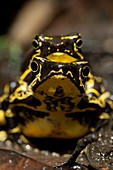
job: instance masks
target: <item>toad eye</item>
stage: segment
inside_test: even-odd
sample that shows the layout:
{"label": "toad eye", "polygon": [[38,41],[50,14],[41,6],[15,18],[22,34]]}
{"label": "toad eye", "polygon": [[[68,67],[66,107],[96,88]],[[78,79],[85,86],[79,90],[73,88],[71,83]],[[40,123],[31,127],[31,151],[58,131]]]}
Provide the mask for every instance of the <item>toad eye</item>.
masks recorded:
{"label": "toad eye", "polygon": [[83,77],[87,77],[90,72],[90,68],[87,66],[86,66],[82,69],[82,73]]}
{"label": "toad eye", "polygon": [[76,46],[79,48],[83,47],[82,46],[82,40],[80,39],[79,38],[76,42]]}
{"label": "toad eye", "polygon": [[39,43],[35,38],[32,43],[34,48],[35,49],[39,49],[40,45],[39,47]]}
{"label": "toad eye", "polygon": [[39,69],[39,64],[35,61],[34,60],[31,64],[31,68],[33,72],[37,72]]}

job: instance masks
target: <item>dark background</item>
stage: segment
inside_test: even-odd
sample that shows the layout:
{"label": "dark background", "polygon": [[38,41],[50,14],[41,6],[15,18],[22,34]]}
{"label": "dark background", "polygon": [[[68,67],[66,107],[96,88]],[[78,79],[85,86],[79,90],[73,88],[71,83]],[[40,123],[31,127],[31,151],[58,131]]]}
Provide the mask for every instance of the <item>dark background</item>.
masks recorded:
{"label": "dark background", "polygon": [[113,93],[113,30],[113,0],[97,0],[93,1],[89,0],[36,0],[18,0],[14,1],[12,0],[8,1],[2,0],[0,2],[0,89],[3,89],[4,84],[16,79],[18,77],[19,73],[20,64],[24,55],[28,50],[31,46],[32,40],[35,34],[39,34],[41,33],[49,35],[66,34],[73,32],[77,33],[80,32],[82,36],[83,42],[83,52],[86,57],[89,61],[92,69],[95,75],[99,75],[103,77],[104,81],[105,87]]}

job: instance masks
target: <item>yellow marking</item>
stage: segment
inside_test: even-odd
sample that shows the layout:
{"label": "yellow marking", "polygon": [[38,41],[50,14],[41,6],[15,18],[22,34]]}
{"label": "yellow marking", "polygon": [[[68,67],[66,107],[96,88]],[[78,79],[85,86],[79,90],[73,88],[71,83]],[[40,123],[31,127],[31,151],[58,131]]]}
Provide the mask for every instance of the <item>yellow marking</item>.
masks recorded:
{"label": "yellow marking", "polygon": [[88,64],[88,61],[81,61],[75,60],[77,61],[72,62],[73,64],[78,65],[84,64]]}
{"label": "yellow marking", "polygon": [[12,148],[12,141],[8,139],[5,141],[6,146],[11,146]]}
{"label": "yellow marking", "polygon": [[[77,39],[76,43],[78,43],[79,41],[83,41],[81,39]],[[79,46],[80,49],[82,47],[82,43],[81,46]],[[77,47],[78,47],[78,46],[77,45]]]}
{"label": "yellow marking", "polygon": [[96,81],[99,83],[103,82],[102,81],[102,78],[98,76],[99,77],[95,77]]}
{"label": "yellow marking", "polygon": [[[9,101],[12,102],[16,99],[20,100],[25,99],[30,96],[33,95],[32,87],[36,84],[38,78],[39,82],[40,80],[41,72],[40,70],[39,74],[37,74],[36,78],[32,81],[30,85],[28,86],[27,82],[26,82],[21,79],[19,79],[19,83],[20,85],[9,97]],[[24,76],[26,75],[24,74],[23,74]],[[40,69],[42,68],[41,66]]]}
{"label": "yellow marking", "polygon": [[21,81],[22,80],[24,80],[28,74],[32,71],[30,67],[20,76]]}
{"label": "yellow marking", "polygon": [[2,125],[6,124],[5,114],[3,110],[0,110],[0,125]]}
{"label": "yellow marking", "polygon": [[11,94],[9,100],[11,102],[12,102],[16,99],[20,100],[25,99],[30,96],[33,95],[33,94],[32,90],[27,90],[25,94],[24,91],[20,93],[20,91],[19,93],[20,89],[19,90],[18,92],[14,92],[14,94]]}
{"label": "yellow marking", "polygon": [[94,76],[90,73],[89,72],[89,77],[90,79],[94,79]]}
{"label": "yellow marking", "polygon": [[86,155],[88,151],[88,149],[87,145],[83,150],[83,151]]}
{"label": "yellow marking", "polygon": [[61,116],[57,114],[60,117],[51,117],[50,116],[51,120],[50,122],[49,119],[45,118],[46,119],[39,118],[33,121],[31,121],[27,122],[25,126],[22,126],[22,131],[24,135],[31,137],[51,137],[55,138],[68,139],[81,137],[85,135],[89,130],[89,128],[87,124],[83,125],[78,122],[78,120],[71,120],[73,119],[63,117],[61,113]]}
{"label": "yellow marking", "polygon": [[[105,107],[106,103],[106,99],[109,98],[110,94],[109,92],[101,93],[103,94],[99,93],[100,92],[93,88],[94,86],[94,79],[90,79],[87,83],[86,81],[85,89],[86,88],[85,92],[88,97],[89,104],[90,103],[94,103],[98,105],[103,108]],[[94,96],[95,93],[96,96]]]}
{"label": "yellow marking", "polygon": [[98,117],[101,119],[109,119],[110,115],[108,113],[104,112]]}
{"label": "yellow marking", "polygon": [[31,61],[32,62],[35,57],[37,60],[44,61],[45,59],[39,56],[37,56],[37,53],[33,55]]}
{"label": "yellow marking", "polygon": [[27,82],[23,81],[20,79],[19,82],[20,86],[9,96],[9,101],[12,102],[16,99],[17,99],[21,100],[26,98],[31,95],[33,95],[33,94],[32,90],[30,86],[28,86]]}
{"label": "yellow marking", "polygon": [[5,94],[5,93],[1,96],[0,97],[0,103],[1,103],[7,98],[9,94]]}
{"label": "yellow marking", "polygon": [[46,58],[51,61],[54,62],[66,63],[70,63],[74,61],[76,61],[76,59],[74,57],[70,56],[67,54],[60,52],[56,52],[54,53],[53,53],[47,56]]}
{"label": "yellow marking", "polygon": [[26,143],[26,144],[30,142],[25,138],[25,136],[24,135],[20,135],[20,140],[21,138],[22,142]]}
{"label": "yellow marking", "polygon": [[39,38],[40,39],[44,38],[40,35]]}
{"label": "yellow marking", "polygon": [[[67,56],[65,57],[69,59],[68,60],[67,62],[63,62],[64,63],[71,63],[72,61],[72,63],[77,65],[86,64],[89,62],[87,61],[77,61],[79,60],[67,54],[60,52],[57,52],[53,53],[47,56],[46,59],[38,56],[35,54],[32,56],[32,60],[35,58],[38,60],[42,61],[47,60],[45,61],[50,60],[54,62],[61,62],[63,61],[61,60],[65,60],[64,56]],[[58,57],[58,61],[57,61],[57,57]]]}
{"label": "yellow marking", "polygon": [[0,131],[0,141],[4,142],[8,137],[7,132],[5,131]]}
{"label": "yellow marking", "polygon": [[78,34],[78,35],[68,36],[63,36],[62,35],[61,40],[68,39],[72,39],[77,38],[82,35]]}
{"label": "yellow marking", "polygon": [[[93,88],[94,86],[94,79],[89,79],[85,84],[85,88],[88,89],[88,90]],[[87,91],[87,90],[86,89],[86,91]],[[88,92],[87,93],[88,95]]]}
{"label": "yellow marking", "polygon": [[110,95],[110,92],[106,91],[107,92],[102,93],[100,97],[99,96],[99,100],[105,101]]}
{"label": "yellow marking", "polygon": [[33,42],[36,42],[38,45],[38,40],[37,39],[33,39]]}
{"label": "yellow marking", "polygon": [[[34,105],[34,107],[26,104],[24,103],[20,103],[16,104],[11,104],[11,108],[13,108],[15,105],[15,107],[17,106],[20,107],[18,106],[23,107],[36,111],[39,111],[37,106],[36,108]],[[25,117],[23,116],[24,115],[24,112],[23,115],[22,114],[21,112],[20,115],[21,117]]]}
{"label": "yellow marking", "polygon": [[92,132],[96,131],[95,130],[95,128],[91,127],[90,130]]}
{"label": "yellow marking", "polygon": [[84,58],[84,56],[80,53],[78,51],[76,52],[77,54],[80,58],[82,61]]}
{"label": "yellow marking", "polygon": [[37,74],[35,79],[34,77],[34,79],[30,84],[28,87],[29,91],[31,91],[32,94],[32,87],[37,83],[37,79],[40,83],[41,72],[42,68],[42,65],[40,65],[40,70],[38,74]]}
{"label": "yellow marking", "polygon": [[77,47],[75,42],[74,44],[74,51],[78,51],[79,50],[75,47]]}
{"label": "yellow marking", "polygon": [[50,50],[50,47],[48,47],[48,50]]}
{"label": "yellow marking", "polygon": [[[44,37],[45,40],[53,40],[53,37],[46,37],[48,36]],[[41,36],[41,38],[42,38],[42,37]]]}
{"label": "yellow marking", "polygon": [[66,49],[65,48],[65,52],[69,52],[68,53],[71,51]]}
{"label": "yellow marking", "polygon": [[94,93],[98,98],[100,95],[100,94],[96,89],[92,88],[90,89],[86,89],[86,92],[85,92],[87,95],[91,93]]}
{"label": "yellow marking", "polygon": [[101,93],[104,93],[105,91],[105,89],[103,85],[100,85],[101,91]]}
{"label": "yellow marking", "polygon": [[0,103],[2,103],[9,95],[9,85],[6,84],[4,88],[4,93],[1,97],[0,95]]}
{"label": "yellow marking", "polygon": [[106,103],[104,102],[106,101],[101,101],[97,98],[89,100],[89,103],[93,103],[98,105],[103,108],[105,108]]}
{"label": "yellow marking", "polygon": [[[24,103],[20,103],[16,104],[11,104],[11,108],[13,108],[14,105],[15,107],[17,106],[20,107],[18,106],[23,107],[36,111],[42,111],[45,109],[43,107],[42,110],[40,110],[38,106],[31,106]],[[21,112],[20,116],[23,117],[21,116],[25,117],[23,115],[25,114],[21,115],[23,114]],[[45,110],[47,111],[46,108]]]}
{"label": "yellow marking", "polygon": [[101,94],[97,100],[98,100],[98,105],[99,105],[103,108],[104,108],[106,104],[106,100],[110,95],[110,93],[108,92],[104,92],[106,93]]}
{"label": "yellow marking", "polygon": [[10,133],[12,133],[12,134],[21,132],[20,129],[20,127],[16,126],[18,127],[16,127],[7,131]]}
{"label": "yellow marking", "polygon": [[84,89],[83,83],[81,77],[81,72],[82,68],[80,68],[79,71],[79,76],[80,86],[83,86]]}
{"label": "yellow marking", "polygon": [[10,118],[14,117],[15,114],[10,110],[12,109],[8,109],[5,113],[5,116]]}
{"label": "yellow marking", "polygon": [[37,49],[36,52],[37,52],[36,55],[38,54],[39,56],[41,54],[41,50],[39,49]]}
{"label": "yellow marking", "polygon": [[107,102],[111,108],[112,110],[113,108],[113,101],[108,99]]}
{"label": "yellow marking", "polygon": [[69,71],[65,74],[68,75],[69,74],[72,78],[73,76],[73,75],[71,71]]}
{"label": "yellow marking", "polygon": [[4,93],[9,94],[9,91],[10,89],[8,84],[6,84],[4,88]]}
{"label": "yellow marking", "polygon": [[42,42],[39,42],[39,46],[41,47],[42,46]]}

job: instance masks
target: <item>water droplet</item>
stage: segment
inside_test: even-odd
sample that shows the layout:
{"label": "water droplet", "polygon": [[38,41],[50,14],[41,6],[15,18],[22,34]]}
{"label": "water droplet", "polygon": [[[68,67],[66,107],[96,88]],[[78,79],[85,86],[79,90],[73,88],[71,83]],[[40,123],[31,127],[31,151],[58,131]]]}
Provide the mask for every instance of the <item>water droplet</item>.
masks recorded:
{"label": "water droplet", "polygon": [[52,156],[59,157],[59,154],[55,152],[52,152]]}
{"label": "water droplet", "polygon": [[28,145],[25,145],[26,150],[31,150],[31,146],[27,144]]}
{"label": "water droplet", "polygon": [[9,160],[10,165],[13,161],[11,160]]}

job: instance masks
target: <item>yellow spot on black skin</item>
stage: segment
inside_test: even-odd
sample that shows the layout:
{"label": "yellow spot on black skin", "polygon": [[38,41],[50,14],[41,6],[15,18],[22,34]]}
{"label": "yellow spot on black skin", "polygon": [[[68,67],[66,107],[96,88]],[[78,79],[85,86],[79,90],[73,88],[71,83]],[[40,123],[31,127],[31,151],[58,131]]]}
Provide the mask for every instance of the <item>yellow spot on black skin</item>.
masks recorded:
{"label": "yellow spot on black skin", "polygon": [[0,125],[2,125],[6,124],[6,122],[5,115],[3,110],[0,110]]}
{"label": "yellow spot on black skin", "polygon": [[19,133],[20,131],[20,129],[18,125],[17,127],[16,127],[7,131],[10,133]]}
{"label": "yellow spot on black skin", "polygon": [[5,131],[0,131],[0,141],[2,141],[2,142],[6,140],[8,137],[7,132]]}
{"label": "yellow spot on black skin", "polygon": [[5,116],[9,118],[15,117],[14,116],[15,114],[10,110],[12,109],[8,109],[5,113]]}
{"label": "yellow spot on black skin", "polygon": [[99,118],[102,119],[109,119],[110,117],[108,113],[103,112],[100,116]]}
{"label": "yellow spot on black skin", "polygon": [[37,50],[36,51],[37,55],[40,55],[41,54],[41,50],[39,49]]}
{"label": "yellow spot on black skin", "polygon": [[44,36],[45,40],[53,40],[53,37],[49,37],[45,36],[45,38]]}
{"label": "yellow spot on black skin", "polygon": [[77,60],[75,58],[68,55],[60,52],[55,52],[57,53],[53,53],[47,56],[46,58],[53,62],[67,63],[70,63]]}
{"label": "yellow spot on black skin", "polygon": [[63,36],[62,35],[61,40],[68,39],[78,38],[78,36],[82,35],[80,34],[76,35],[70,36]]}

